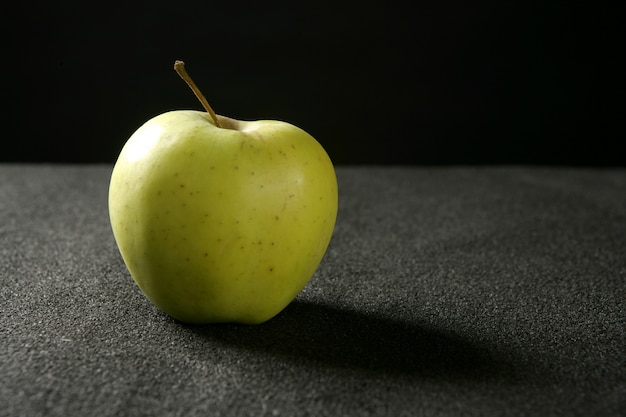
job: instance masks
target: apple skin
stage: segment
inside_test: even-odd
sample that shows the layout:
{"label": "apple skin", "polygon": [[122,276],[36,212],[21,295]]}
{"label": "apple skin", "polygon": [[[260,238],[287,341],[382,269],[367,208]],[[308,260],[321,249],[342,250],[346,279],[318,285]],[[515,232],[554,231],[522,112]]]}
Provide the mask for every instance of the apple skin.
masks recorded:
{"label": "apple skin", "polygon": [[310,135],[298,127],[279,121],[239,121],[217,115],[222,128],[216,126],[208,113],[189,110],[178,110],[161,114],[148,121],[131,136],[121,151],[112,173],[109,191],[109,212],[113,233],[124,262],[136,283],[152,303],[177,320],[188,323],[209,323],[226,322],[252,324],[267,321],[286,307],[310,280],[322,259],[331,239],[336,219],[338,203],[338,188],[333,164],[322,146]]}

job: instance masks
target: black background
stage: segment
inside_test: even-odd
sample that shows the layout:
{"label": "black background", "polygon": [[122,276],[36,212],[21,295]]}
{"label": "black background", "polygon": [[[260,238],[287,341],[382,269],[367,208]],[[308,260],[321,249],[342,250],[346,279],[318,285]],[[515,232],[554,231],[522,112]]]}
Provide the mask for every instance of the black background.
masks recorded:
{"label": "black background", "polygon": [[618,1],[613,5],[558,1],[494,2],[313,2],[262,2],[160,1],[149,2],[105,3],[83,2],[25,2],[2,12],[3,48],[3,86],[5,129],[0,162],[113,162],[126,139],[146,120],[166,110],[201,107],[171,67],[177,58],[186,61],[187,68],[218,113],[241,119],[281,119],[302,127],[318,139],[336,164],[537,164],[598,166],[625,165],[624,141],[624,5]]}

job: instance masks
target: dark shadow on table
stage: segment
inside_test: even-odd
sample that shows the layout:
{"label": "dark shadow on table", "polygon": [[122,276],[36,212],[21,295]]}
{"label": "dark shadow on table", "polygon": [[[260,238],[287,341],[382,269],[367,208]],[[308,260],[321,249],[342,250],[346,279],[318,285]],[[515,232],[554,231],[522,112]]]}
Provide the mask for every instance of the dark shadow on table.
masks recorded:
{"label": "dark shadow on table", "polygon": [[238,325],[227,325],[185,326],[188,330],[203,337],[263,353],[271,357],[285,358],[299,362],[307,362],[319,366],[348,368],[377,373],[391,373],[410,376],[416,375],[441,379],[463,379],[482,380],[511,376],[514,368],[497,356],[501,356],[486,347],[449,332],[423,326],[405,321],[303,301],[295,300],[286,309],[273,319],[263,324],[254,326]]}

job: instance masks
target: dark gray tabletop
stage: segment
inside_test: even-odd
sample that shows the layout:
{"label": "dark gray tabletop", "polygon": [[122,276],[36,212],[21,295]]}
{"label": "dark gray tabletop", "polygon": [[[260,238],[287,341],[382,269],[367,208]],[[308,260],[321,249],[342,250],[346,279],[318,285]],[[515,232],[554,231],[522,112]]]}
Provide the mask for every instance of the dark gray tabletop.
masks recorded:
{"label": "dark gray tabletop", "polygon": [[0,416],[110,416],[117,415],[176,416],[503,416],[542,415],[618,416],[626,412],[626,170],[525,167],[337,167],[341,205],[334,236],[324,260],[308,286],[277,318],[258,326],[223,325],[193,326],[177,323],[151,305],[131,279],[116,248],[108,222],[107,194],[110,166],[0,165]]}

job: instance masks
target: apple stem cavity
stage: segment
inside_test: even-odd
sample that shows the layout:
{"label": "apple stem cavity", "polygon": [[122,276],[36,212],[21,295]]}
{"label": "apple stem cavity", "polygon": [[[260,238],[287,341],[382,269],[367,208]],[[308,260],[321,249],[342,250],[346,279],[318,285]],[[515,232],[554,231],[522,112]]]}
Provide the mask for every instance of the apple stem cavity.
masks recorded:
{"label": "apple stem cavity", "polygon": [[199,89],[193,80],[186,71],[184,61],[176,60],[174,64],[174,69],[178,74],[187,84],[201,103],[205,110],[209,113],[215,125],[220,128],[222,127],[215,113],[209,104],[205,97]]}

